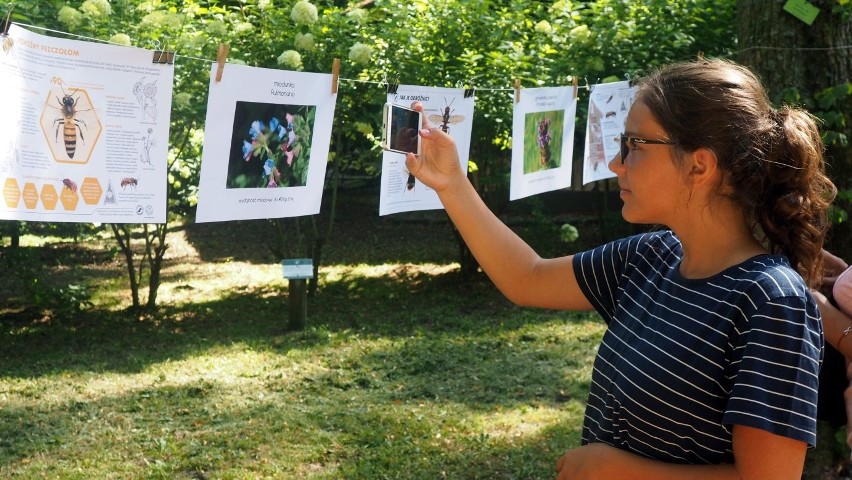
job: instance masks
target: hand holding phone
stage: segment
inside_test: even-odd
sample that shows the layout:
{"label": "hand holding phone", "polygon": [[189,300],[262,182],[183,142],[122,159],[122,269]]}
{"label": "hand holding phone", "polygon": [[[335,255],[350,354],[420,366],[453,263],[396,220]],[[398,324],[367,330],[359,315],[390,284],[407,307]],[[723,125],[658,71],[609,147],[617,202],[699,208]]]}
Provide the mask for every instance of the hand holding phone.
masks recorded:
{"label": "hand holding phone", "polygon": [[386,103],[383,108],[382,149],[402,153],[413,153],[420,156],[421,141],[419,131],[422,125],[422,113],[406,107],[390,103]]}

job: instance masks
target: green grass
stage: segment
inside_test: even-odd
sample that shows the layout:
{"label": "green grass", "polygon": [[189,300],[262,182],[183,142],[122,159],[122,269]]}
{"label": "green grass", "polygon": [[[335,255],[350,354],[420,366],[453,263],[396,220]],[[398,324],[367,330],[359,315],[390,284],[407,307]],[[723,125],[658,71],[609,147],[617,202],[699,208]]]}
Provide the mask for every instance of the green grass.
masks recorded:
{"label": "green grass", "polygon": [[[446,226],[381,220],[357,237],[340,233],[329,248],[317,296],[308,300],[308,327],[300,332],[287,332],[287,289],[278,264],[258,253],[251,224],[238,224],[239,242],[211,226],[189,226],[172,231],[157,313],[140,317],[127,312],[128,294],[119,256],[98,242],[20,247],[44,282],[83,284],[90,289],[94,305],[77,314],[57,314],[22,303],[22,294],[5,274],[0,283],[0,478],[101,479],[200,479],[309,478],[322,479],[553,478],[556,458],[578,444],[591,364],[604,328],[594,315],[518,308],[507,302],[484,276],[461,278],[452,260],[454,245]],[[374,246],[372,234],[391,241],[383,250]]]}

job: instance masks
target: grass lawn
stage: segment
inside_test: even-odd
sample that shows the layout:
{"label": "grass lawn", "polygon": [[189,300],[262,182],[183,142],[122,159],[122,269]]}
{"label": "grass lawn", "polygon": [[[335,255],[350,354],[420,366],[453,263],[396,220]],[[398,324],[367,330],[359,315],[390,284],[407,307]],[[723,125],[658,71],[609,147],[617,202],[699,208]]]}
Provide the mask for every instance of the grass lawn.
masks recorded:
{"label": "grass lawn", "polygon": [[[108,241],[56,242],[40,245],[26,237],[18,254],[38,266],[40,282],[89,285],[94,305],[75,315],[56,315],[21,304],[21,288],[7,272],[0,281],[0,478],[100,479],[115,478],[242,479],[267,478],[364,479],[553,478],[556,458],[577,445],[592,362],[603,328],[595,315],[518,308],[507,302],[484,276],[463,279],[458,275],[453,238],[443,222],[411,222],[405,217],[377,219],[375,209],[361,220],[343,215],[321,270],[318,295],[308,300],[308,327],[300,332],[287,332],[287,282],[281,278],[281,267],[261,245],[271,230],[260,221],[178,226],[168,236],[170,246],[156,313],[139,317],[127,312],[129,293],[121,259]],[[9,249],[0,249],[0,264],[9,269]]]}

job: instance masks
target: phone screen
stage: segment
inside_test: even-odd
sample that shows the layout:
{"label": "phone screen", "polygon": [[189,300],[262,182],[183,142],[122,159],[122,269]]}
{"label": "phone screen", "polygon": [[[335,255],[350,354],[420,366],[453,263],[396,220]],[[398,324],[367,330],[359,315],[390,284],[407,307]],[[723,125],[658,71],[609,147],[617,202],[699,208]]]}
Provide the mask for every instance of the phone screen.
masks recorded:
{"label": "phone screen", "polygon": [[401,107],[396,105],[392,105],[390,114],[388,134],[388,142],[391,150],[418,153],[419,139],[419,130],[421,126],[420,112]]}

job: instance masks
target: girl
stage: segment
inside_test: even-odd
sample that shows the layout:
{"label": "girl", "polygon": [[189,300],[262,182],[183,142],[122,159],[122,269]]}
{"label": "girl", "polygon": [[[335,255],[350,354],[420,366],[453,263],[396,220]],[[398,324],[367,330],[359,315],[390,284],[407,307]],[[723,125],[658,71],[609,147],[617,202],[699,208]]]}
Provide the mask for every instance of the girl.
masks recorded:
{"label": "girl", "polygon": [[836,191],[824,172],[822,143],[812,116],[790,106],[775,111],[758,79],[745,68],[727,61],[702,59],[664,67],[641,81],[621,138],[621,153],[608,163],[618,178],[623,216],[628,222],[663,225],[664,229],[623,239],[571,256],[544,260],[487,209],[465,176],[452,138],[424,122],[422,155],[407,154],[407,169],[435,191],[484,271],[509,299],[522,306],[597,311],[608,325],[595,361],[580,447],[568,451],[557,462],[558,479],[679,478],[800,479],[807,446],[815,443],[817,386],[823,343],[819,311],[807,288],[820,277],[821,250],[827,226],[826,210]]}

